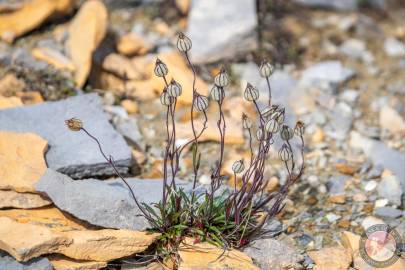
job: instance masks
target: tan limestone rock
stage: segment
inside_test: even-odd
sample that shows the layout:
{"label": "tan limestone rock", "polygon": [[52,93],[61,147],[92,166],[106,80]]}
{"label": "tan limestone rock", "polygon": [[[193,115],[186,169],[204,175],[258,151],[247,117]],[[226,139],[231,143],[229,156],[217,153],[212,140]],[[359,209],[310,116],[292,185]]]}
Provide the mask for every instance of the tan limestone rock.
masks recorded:
{"label": "tan limestone rock", "polygon": [[193,240],[187,238],[186,242],[180,245],[178,254],[180,258],[178,270],[221,270],[225,269],[234,270],[259,270],[259,268],[254,265],[251,258],[242,252],[235,250],[231,250],[224,253],[222,249],[214,246],[208,243],[193,244]]}
{"label": "tan limestone rock", "polygon": [[75,68],[71,60],[60,52],[54,49],[45,47],[37,47],[32,50],[31,53],[34,57],[35,58],[41,61],[43,61],[53,66],[58,69],[74,71]]}
{"label": "tan limestone rock", "polygon": [[34,185],[40,178],[47,168],[44,156],[48,145],[46,141],[36,134],[28,133],[19,133],[0,131],[0,189],[10,189],[19,192],[36,192]]}
{"label": "tan limestone rock", "polygon": [[40,92],[36,91],[26,91],[24,92],[18,92],[17,91],[16,96],[20,98],[22,102],[26,105],[30,105],[35,104],[42,103],[44,100]]}
{"label": "tan limestone rock", "polygon": [[0,249],[5,251],[14,257],[17,261],[26,261],[39,256],[57,251],[61,246],[65,246],[70,244],[72,240],[66,237],[53,232],[48,228],[42,226],[29,224],[23,224],[6,217],[0,217]]}
{"label": "tan limestone rock", "polygon": [[139,111],[137,103],[129,99],[126,99],[121,101],[121,106],[126,110],[128,114],[135,114]]}
{"label": "tan limestone rock", "polygon": [[102,66],[102,68],[106,71],[111,73],[121,78],[134,79],[139,79],[141,78],[141,74],[136,68],[133,64],[131,60],[124,56],[114,53],[110,53],[112,54],[107,55],[103,61]]}
{"label": "tan limestone rock", "polygon": [[388,106],[385,106],[381,108],[379,116],[380,125],[383,129],[387,130],[393,134],[404,135],[405,133],[405,121],[397,111],[392,108]]}
{"label": "tan limestone rock", "polygon": [[82,87],[85,83],[90,72],[92,64],[92,57],[93,53],[103,39],[106,33],[108,16],[106,8],[102,1],[96,0],[87,0],[82,6],[70,24],[68,28],[69,37],[66,44],[67,49],[75,68],[75,81],[77,87]]}
{"label": "tan limestone rock", "polygon": [[352,262],[352,258],[349,252],[345,248],[341,247],[328,247],[322,249],[318,251],[309,251],[308,254],[315,263],[314,270],[347,270]]}
{"label": "tan limestone rock", "polygon": [[107,262],[101,262],[89,261],[77,260],[66,257],[62,255],[53,255],[48,257],[48,258],[55,270],[97,270],[103,268],[107,266]]}
{"label": "tan limestone rock", "polygon": [[117,50],[120,54],[128,56],[133,55],[143,55],[145,54],[153,48],[153,45],[144,38],[141,36],[135,33],[129,33],[120,37],[118,41],[116,46]]}
{"label": "tan limestone rock", "polygon": [[6,97],[0,96],[0,109],[6,109],[16,107],[24,105],[23,104],[20,98],[16,97]]}
{"label": "tan limestone rock", "polygon": [[4,77],[0,78],[0,95],[2,95],[9,96],[19,92],[25,89],[26,87],[25,83],[17,78],[13,73],[7,73]]}
{"label": "tan limestone rock", "polygon": [[360,236],[348,231],[343,231],[341,235],[341,242],[344,247],[349,250],[352,255],[353,255],[353,253],[359,250]]}
{"label": "tan limestone rock", "polygon": [[9,13],[1,14],[0,17],[0,38],[8,42],[13,42],[14,39],[40,26],[45,20],[54,15],[61,14],[65,14],[71,11],[73,4],[73,0],[33,0],[25,3],[21,8]]}
{"label": "tan limestone rock", "polygon": [[129,256],[146,250],[155,240],[159,234],[153,234],[145,232],[122,230],[105,229],[103,230],[86,230],[65,232],[60,233],[73,241],[69,246],[62,247],[58,252],[68,257],[81,260],[100,261],[109,261],[120,258]]}
{"label": "tan limestone rock", "polygon": [[182,14],[184,14],[184,15],[188,13],[190,6],[190,2],[192,1],[188,0],[175,0],[176,7],[177,7]]}
{"label": "tan limestone rock", "polygon": [[28,193],[20,193],[10,190],[0,190],[0,209],[5,208],[22,208],[24,209],[37,208],[45,206],[52,204],[52,202],[38,194]]}

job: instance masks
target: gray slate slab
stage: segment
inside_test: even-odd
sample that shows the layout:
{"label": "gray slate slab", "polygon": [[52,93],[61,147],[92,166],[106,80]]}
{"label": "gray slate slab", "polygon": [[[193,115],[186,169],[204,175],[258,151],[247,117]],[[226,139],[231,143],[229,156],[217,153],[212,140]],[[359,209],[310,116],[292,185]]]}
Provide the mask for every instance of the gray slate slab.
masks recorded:
{"label": "gray slate slab", "polygon": [[53,267],[47,258],[43,258],[41,257],[33,259],[27,262],[19,262],[15,260],[15,259],[4,252],[0,251],[0,269],[3,270],[50,270],[54,269]]}
{"label": "gray slate slab", "polygon": [[[37,190],[46,194],[54,203],[59,208],[67,212],[80,219],[101,227],[123,229],[143,230],[150,227],[145,218],[141,216],[141,211],[136,205],[129,191],[125,185],[121,180],[105,180],[105,181],[94,179],[74,180],[67,176],[50,169],[48,169],[40,180],[36,185]],[[128,182],[135,194],[136,198],[140,201],[150,205],[161,200],[162,188],[162,180],[145,180],[130,178]],[[180,186],[186,187],[187,183],[181,182]]]}
{"label": "gray slate slab", "polygon": [[224,0],[220,1],[212,0],[193,0],[191,6],[188,18],[188,24],[187,35],[191,38],[193,45],[191,52],[191,58],[196,63],[207,63],[214,62],[219,60],[232,58],[241,53],[257,48],[257,35],[256,30],[257,24],[256,5],[254,0]]}
{"label": "gray slate slab", "polygon": [[63,100],[55,102],[46,102],[41,104],[21,107],[4,110],[0,110],[0,130],[4,130],[18,132],[31,132],[36,133],[48,141],[50,147],[46,155],[46,160],[49,168],[62,172],[69,175],[74,178],[81,178],[106,175],[113,175],[113,170],[107,163],[99,152],[96,143],[82,132],[77,132],[69,131],[65,125],[64,120],[74,117],[81,119],[88,131],[99,139],[107,155],[112,155],[119,171],[123,173],[127,172],[128,168],[131,164],[131,152],[122,136],[116,132],[108,120],[102,108],[101,98],[96,94],[88,94],[73,97]]}
{"label": "gray slate slab", "polygon": [[293,2],[294,2],[301,5],[314,8],[321,8],[337,10],[344,11],[350,11],[357,10],[358,6],[358,0],[293,0]]}

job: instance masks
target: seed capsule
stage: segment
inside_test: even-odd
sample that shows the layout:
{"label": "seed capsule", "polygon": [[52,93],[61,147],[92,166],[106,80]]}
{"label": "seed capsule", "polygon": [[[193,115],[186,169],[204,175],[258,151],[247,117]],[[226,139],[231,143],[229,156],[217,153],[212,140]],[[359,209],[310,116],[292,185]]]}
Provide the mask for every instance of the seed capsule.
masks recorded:
{"label": "seed capsule", "polygon": [[262,61],[261,65],[259,70],[261,77],[266,78],[270,77],[273,73],[274,71],[274,67],[269,62],[264,60],[265,61]]}
{"label": "seed capsule", "polygon": [[215,84],[211,90],[211,98],[215,101],[222,101],[225,96],[225,95],[224,91],[222,87],[219,87],[216,85]]}
{"label": "seed capsule", "polygon": [[185,35],[181,32],[180,32],[178,36],[177,45],[178,50],[182,52],[186,52],[190,50],[192,46],[192,41]]}
{"label": "seed capsule", "polygon": [[300,137],[304,135],[305,131],[305,126],[303,122],[301,121],[297,121],[296,125],[295,126],[294,131],[295,135]]}
{"label": "seed capsule", "polygon": [[250,129],[252,126],[252,122],[244,112],[242,115],[242,120],[243,128],[246,129]]}
{"label": "seed capsule", "polygon": [[237,160],[239,161],[235,161],[232,166],[232,171],[236,174],[237,174],[241,173],[244,169],[244,161],[242,160]]}
{"label": "seed capsule", "polygon": [[199,111],[203,111],[207,109],[208,105],[208,98],[202,95],[197,94],[196,98],[195,96],[195,101],[194,105],[197,110]]}
{"label": "seed capsule", "polygon": [[65,120],[65,123],[70,130],[73,131],[79,131],[83,128],[83,124],[82,121],[76,118],[70,118],[72,119]]}
{"label": "seed capsule", "polygon": [[163,77],[167,75],[168,73],[168,69],[166,65],[158,58],[157,59],[155,65],[154,71],[155,75],[159,77]]}
{"label": "seed capsule", "polygon": [[168,86],[167,89],[168,94],[172,97],[177,97],[181,95],[182,93],[182,89],[181,85],[174,80],[172,78],[172,80]]}
{"label": "seed capsule", "polygon": [[227,73],[225,69],[223,67],[220,72],[215,76],[214,81],[215,85],[217,85],[219,87],[226,87],[229,83],[229,78]]}
{"label": "seed capsule", "polygon": [[285,141],[291,140],[292,139],[294,135],[294,131],[289,127],[287,125],[283,125],[280,133],[281,134],[281,138]]}
{"label": "seed capsule", "polygon": [[162,105],[166,106],[170,106],[173,103],[174,99],[173,97],[169,95],[169,93],[165,90],[164,90],[161,95],[160,98],[160,102],[161,100]]}
{"label": "seed capsule", "polygon": [[274,119],[269,119],[266,123],[264,128],[265,128],[266,133],[267,132],[274,133],[278,132],[280,126],[279,126],[278,122]]}
{"label": "seed capsule", "polygon": [[281,148],[278,153],[280,159],[285,162],[289,160],[290,160],[291,156],[290,150],[286,144],[283,144]]}
{"label": "seed capsule", "polygon": [[262,132],[264,131],[260,128],[259,128],[256,133],[256,136],[258,141],[267,140],[268,138],[268,133],[266,132]]}
{"label": "seed capsule", "polygon": [[256,101],[259,97],[259,91],[249,83],[247,83],[247,85],[245,89],[244,96],[247,101]]}
{"label": "seed capsule", "polygon": [[265,107],[265,108],[261,110],[261,113],[262,117],[266,118],[267,117],[271,115],[273,111],[273,108],[269,106]]}

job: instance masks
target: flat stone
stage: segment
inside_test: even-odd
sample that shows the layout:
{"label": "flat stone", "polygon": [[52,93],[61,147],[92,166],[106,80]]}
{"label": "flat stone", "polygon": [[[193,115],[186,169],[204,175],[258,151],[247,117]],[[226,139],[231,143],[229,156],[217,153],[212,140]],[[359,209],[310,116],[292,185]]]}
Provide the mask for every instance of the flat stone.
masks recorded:
{"label": "flat stone", "polygon": [[318,251],[311,251],[307,253],[315,263],[314,270],[322,270],[326,269],[331,270],[347,270],[352,262],[352,258],[350,253],[345,249],[341,247],[327,247],[329,248],[324,248]]}
{"label": "flat stone", "polygon": [[119,77],[129,79],[140,79],[142,75],[140,71],[137,70],[130,59],[126,57],[116,53],[111,53],[105,57],[102,64],[102,68],[106,71],[111,73]]}
{"label": "flat stone", "polygon": [[53,270],[53,268],[48,259],[39,257],[40,258],[35,258],[26,262],[19,262],[17,261],[12,257],[3,252],[0,251],[0,269],[5,270]]}
{"label": "flat stone", "polygon": [[86,261],[80,260],[76,260],[66,257],[62,255],[53,255],[49,257],[49,260],[55,270],[97,270],[103,268],[107,266],[107,262]]}
{"label": "flat stone", "polygon": [[48,167],[67,174],[75,178],[80,178],[103,175],[114,175],[113,170],[104,159],[98,150],[96,143],[84,133],[69,131],[65,125],[64,120],[73,117],[81,119],[88,131],[98,138],[108,156],[110,153],[114,158],[116,166],[119,172],[124,173],[128,171],[128,168],[131,164],[131,152],[125,141],[112,127],[102,109],[102,102],[100,97],[96,94],[89,94],[74,97],[55,102],[45,102],[41,104],[5,110],[0,110],[0,130],[6,130],[18,132],[33,132],[38,134],[49,142],[50,148],[46,155],[46,159]]}
{"label": "flat stone", "polygon": [[144,251],[155,241],[159,234],[153,233],[135,231],[125,230],[119,230],[105,229],[103,230],[78,230],[60,233],[64,236],[72,240],[71,244],[67,246],[63,246],[56,252],[62,254],[70,258],[81,260],[105,262],[133,255]]}
{"label": "flat stone", "polygon": [[338,86],[351,78],[355,75],[355,71],[349,68],[344,67],[340,61],[332,60],[329,61],[325,61],[317,63],[311,66],[303,71],[299,83],[301,85],[309,86],[318,85],[326,82],[334,86]]}
{"label": "flat stone", "polygon": [[257,265],[262,269],[271,269],[278,270],[294,268],[292,269],[298,269],[302,267],[300,262],[304,261],[304,256],[299,253],[293,248],[280,241],[273,239],[257,239],[247,247],[243,251],[252,258],[256,265]]}
{"label": "flat stone", "polygon": [[403,193],[399,180],[396,176],[387,176],[382,179],[377,188],[378,193],[380,198],[381,197],[389,200],[390,203],[400,206],[402,201],[401,198]]}
{"label": "flat stone", "polygon": [[402,190],[405,191],[405,170],[403,169],[405,162],[405,154],[399,151],[390,148],[382,142],[376,140],[370,139],[358,133],[359,132],[352,131],[350,135],[350,143],[351,147],[357,148],[361,148],[366,156],[376,165],[381,165],[385,168],[391,170],[401,182]]}
{"label": "flat stone", "polygon": [[120,37],[117,42],[116,47],[118,52],[123,55],[129,55],[127,56],[136,55],[143,55],[145,54],[153,48],[153,44],[152,44],[142,36],[136,33],[132,32],[131,32]]}
{"label": "flat stone", "polygon": [[403,216],[404,212],[401,210],[395,208],[389,207],[378,207],[380,208],[375,208],[374,213],[376,216],[384,218],[397,218]]}
{"label": "flat stone", "polygon": [[83,3],[75,16],[68,26],[68,38],[66,45],[67,50],[75,68],[75,82],[77,87],[82,87],[85,83],[90,72],[92,64],[92,58],[93,54],[103,39],[107,31],[108,17],[107,9],[101,0],[91,0]]}
{"label": "flat stone", "polygon": [[397,111],[392,108],[388,106],[385,106],[381,108],[379,116],[379,120],[381,128],[387,130],[391,133],[397,135],[404,135],[405,133],[405,121]]}
{"label": "flat stone", "polygon": [[5,251],[14,257],[17,261],[29,261],[29,260],[40,256],[44,254],[52,253],[56,251],[62,246],[66,246],[72,243],[72,240],[66,237],[53,232],[48,228],[42,226],[29,224],[22,224],[10,218],[4,217],[0,217],[0,249]]}
{"label": "flat stone", "polygon": [[[122,181],[118,180],[110,180],[102,181],[94,179],[78,180],[73,180],[67,176],[49,169],[36,185],[37,190],[46,194],[50,197],[56,206],[78,218],[86,221],[92,224],[108,228],[143,230],[148,227],[148,223],[145,218],[141,216],[141,211],[136,205],[129,191]],[[146,180],[128,179],[128,183],[132,188],[137,199],[141,202],[149,204],[157,202],[161,199],[162,180]]]}
{"label": "flat stone", "polygon": [[[31,133],[20,133],[0,131],[0,189],[6,189],[21,192],[36,192],[34,186],[35,182],[38,181],[46,169],[46,163],[44,157],[44,155],[48,147],[47,141],[35,134]],[[0,127],[4,123],[1,119]],[[2,114],[9,110],[7,110],[0,113]]]}
{"label": "flat stone", "polygon": [[216,0],[198,0],[192,2],[188,18],[188,25],[187,34],[192,41],[193,45],[191,52],[192,61],[197,64],[213,62],[223,59],[233,58],[238,54],[245,53],[257,47],[257,35],[256,31],[257,25],[256,5],[254,0],[223,0],[219,6]]}
{"label": "flat stone", "polygon": [[0,110],[3,109],[11,108],[16,107],[24,105],[23,104],[20,98],[16,97],[4,97],[0,95]]}
{"label": "flat stone", "polygon": [[343,231],[341,235],[341,242],[342,244],[352,255],[359,250],[359,246],[361,237],[360,236],[348,231]]}
{"label": "flat stone", "polygon": [[337,1],[325,0],[294,0],[292,1],[303,6],[305,6],[313,8],[320,8],[336,10],[343,11],[350,11],[357,10],[358,6],[358,1],[356,0],[341,0]]}
{"label": "flat stone", "polygon": [[34,58],[39,59],[37,60],[43,61],[53,66],[58,69],[65,70],[74,71],[75,67],[72,62],[69,58],[59,51],[53,48],[45,47],[35,47],[31,52]]}
{"label": "flat stone", "polygon": [[194,244],[192,239],[187,239],[186,242],[180,245],[178,253],[180,258],[180,265],[178,266],[178,270],[205,270],[209,269],[216,270],[224,269],[231,270],[259,270],[259,268],[254,265],[251,258],[245,254],[239,251],[234,249],[224,252],[224,250],[205,242],[204,243]]}
{"label": "flat stone", "polygon": [[42,196],[38,194],[26,193],[20,193],[10,190],[0,190],[0,209],[5,208],[22,208],[24,209],[37,208],[45,206],[52,204],[52,202]]}

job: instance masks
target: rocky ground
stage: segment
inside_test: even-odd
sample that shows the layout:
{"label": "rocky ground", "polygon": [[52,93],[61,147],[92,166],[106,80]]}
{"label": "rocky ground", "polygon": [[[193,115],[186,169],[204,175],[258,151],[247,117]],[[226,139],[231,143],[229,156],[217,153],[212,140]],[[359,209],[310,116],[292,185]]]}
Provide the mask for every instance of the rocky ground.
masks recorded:
{"label": "rocky ground", "polygon": [[[302,119],[306,125],[306,167],[304,176],[291,192],[284,211],[266,225],[273,238],[255,240],[244,251],[231,250],[220,260],[215,260],[223,251],[207,244],[185,245],[179,253],[181,269],[376,269],[366,263],[359,254],[360,235],[373,224],[388,224],[405,240],[405,8],[403,1],[378,0],[356,1],[290,0],[225,0],[219,2],[208,0],[144,1],[0,0],[0,251],[0,269],[10,270],[75,269],[164,269],[159,263],[139,266],[135,263],[155,241],[157,235],[143,232],[147,225],[122,182],[114,178],[114,173],[87,136],[66,130],[64,119],[77,116],[100,141],[108,154],[113,156],[118,170],[129,177],[129,182],[142,202],[153,203],[160,199],[164,138],[164,110],[158,98],[164,83],[152,74],[157,56],[169,67],[169,75],[182,84],[184,93],[179,101],[178,125],[178,141],[193,137],[189,125],[189,106],[191,102],[192,73],[175,46],[177,32],[182,31],[193,40],[191,59],[197,66],[197,87],[201,94],[208,94],[221,65],[229,71],[231,82],[224,107],[227,118],[226,162],[224,172],[230,176],[233,161],[249,155],[246,136],[241,127],[241,112],[251,113],[253,108],[241,98],[247,81],[262,90],[261,97],[266,97],[266,81],[259,76],[258,65],[263,57],[269,59],[277,67],[270,80],[275,102],[286,106],[288,124]],[[219,134],[215,128],[216,110],[210,107],[208,114],[211,121],[203,138],[201,185],[207,184],[214,156],[218,151]],[[286,181],[286,174],[275,153],[266,174],[270,180],[269,191],[275,190]],[[186,189],[191,176],[191,154],[187,153],[181,160],[180,176]],[[401,258],[387,269],[405,269],[405,257]]]}

